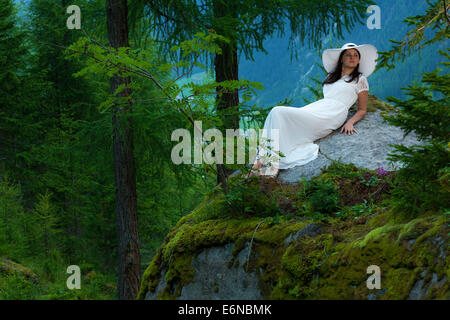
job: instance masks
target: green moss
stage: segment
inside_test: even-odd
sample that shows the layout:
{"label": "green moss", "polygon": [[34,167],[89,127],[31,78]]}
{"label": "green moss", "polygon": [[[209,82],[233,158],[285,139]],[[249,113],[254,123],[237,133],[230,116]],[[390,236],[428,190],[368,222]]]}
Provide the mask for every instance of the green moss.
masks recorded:
{"label": "green moss", "polygon": [[382,279],[382,287],[387,289],[385,294],[380,298],[384,300],[399,299],[407,299],[412,288],[416,280],[420,273],[420,267],[412,270],[407,268],[400,268],[396,269],[388,269]]}
{"label": "green moss", "polygon": [[160,279],[161,273],[160,267],[161,263],[161,249],[159,249],[158,252],[152,260],[150,264],[145,271],[142,277],[140,289],[137,298],[137,300],[145,299],[145,296],[148,291],[154,292],[157,286]]}
{"label": "green moss", "polygon": [[[432,229],[436,222],[434,217],[427,217],[415,219],[407,223],[403,226],[402,230],[399,235],[398,241],[416,239],[423,234],[428,230]],[[440,225],[437,225],[438,229]]]}
{"label": "green moss", "polygon": [[358,246],[359,248],[363,248],[370,242],[377,242],[384,237],[393,232],[397,231],[400,227],[396,225],[385,225],[385,226],[377,228],[368,233],[362,240],[358,240],[354,242],[353,246]]}
{"label": "green moss", "polygon": [[180,295],[182,287],[190,283],[193,279],[195,274],[195,270],[191,267],[192,256],[188,254],[182,254],[173,258],[173,262],[169,264],[169,267],[165,275],[166,289],[157,297],[163,299],[173,299]]}
{"label": "green moss", "polygon": [[3,257],[0,257],[0,274],[9,275],[19,275],[24,277],[25,278],[34,282],[38,282],[38,278],[36,274],[30,269],[22,265],[11,260],[7,259]]}
{"label": "green moss", "polygon": [[373,112],[379,110],[386,111],[390,111],[394,109],[394,107],[390,104],[381,100],[374,95],[369,95],[367,106],[367,111],[369,112]]}
{"label": "green moss", "polygon": [[224,204],[223,195],[219,195],[214,198],[210,198],[202,203],[194,210],[189,214],[180,219],[180,220],[175,227],[176,228],[186,223],[196,223],[202,221],[223,217],[223,206]]}
{"label": "green moss", "polygon": [[[330,217],[323,227],[322,233],[314,237],[304,236],[285,244],[285,239],[315,220],[302,216],[302,211],[296,212],[294,216],[260,217],[257,213],[240,215],[226,213],[223,195],[217,194],[211,196],[190,214],[182,218],[170,233],[145,272],[138,299],[143,299],[148,291],[154,291],[161,280],[161,272],[165,271],[165,288],[157,294],[159,299],[174,299],[181,294],[181,289],[194,279],[195,271],[192,267],[192,260],[206,248],[233,243],[232,258],[228,263],[229,269],[237,266],[236,256],[252,241],[251,254],[244,268],[248,272],[255,272],[259,279],[258,284],[263,297],[267,299],[367,299],[369,294],[376,294],[378,299],[406,299],[423,269],[430,275],[436,273],[439,279],[450,278],[448,253],[445,259],[439,258],[441,251],[448,246],[448,232],[444,216],[428,212],[412,220],[394,217],[390,208],[380,204],[374,206],[370,212],[364,212],[356,219],[343,219]],[[366,268],[371,265],[380,266],[382,291],[368,289],[366,283],[368,276]],[[448,284],[430,290],[428,298],[445,299],[448,295]],[[334,182],[341,165],[337,164],[322,174]],[[350,176],[356,171],[349,165],[346,170]],[[299,185],[294,193],[299,195],[303,186]],[[444,245],[436,245],[436,239],[443,239]],[[216,284],[213,291],[219,292],[221,288]]]}
{"label": "green moss", "polygon": [[450,300],[450,291],[448,277],[445,279],[447,280],[442,286],[438,288],[435,286],[432,287],[430,291],[430,295],[429,297],[430,299],[443,300]]}

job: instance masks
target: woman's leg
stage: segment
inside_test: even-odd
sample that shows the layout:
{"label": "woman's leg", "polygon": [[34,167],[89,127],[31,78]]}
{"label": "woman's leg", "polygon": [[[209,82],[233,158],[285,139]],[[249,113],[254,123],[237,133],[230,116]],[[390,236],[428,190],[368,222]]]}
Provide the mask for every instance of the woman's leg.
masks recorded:
{"label": "woman's leg", "polygon": [[279,172],[279,168],[278,168],[273,165],[263,169],[263,175],[275,178],[277,177]]}
{"label": "woman's leg", "polygon": [[261,160],[257,159],[254,163],[252,169],[259,169],[261,168],[263,164]]}
{"label": "woman's leg", "polygon": [[261,160],[257,159],[254,163],[251,170],[250,175],[251,176],[259,176],[261,175],[261,171],[260,169],[262,168],[263,164]]}

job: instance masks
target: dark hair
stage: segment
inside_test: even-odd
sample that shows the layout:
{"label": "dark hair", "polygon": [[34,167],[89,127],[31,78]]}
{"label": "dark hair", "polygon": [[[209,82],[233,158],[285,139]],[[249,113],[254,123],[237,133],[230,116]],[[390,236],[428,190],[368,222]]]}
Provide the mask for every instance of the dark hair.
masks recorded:
{"label": "dark hair", "polygon": [[[339,57],[337,65],[335,70],[328,74],[324,81],[323,80],[322,86],[325,84],[331,84],[341,79],[342,75],[341,76],[342,70],[342,62],[341,62],[343,54],[348,50],[350,49],[350,48],[342,51]],[[352,73],[350,74],[351,78],[348,82],[352,82],[356,77],[358,82],[359,81],[359,77],[362,73],[358,71],[359,67],[359,62],[358,64],[354,69]],[[355,49],[358,53],[360,59],[362,57],[361,56],[360,52],[356,49]]]}

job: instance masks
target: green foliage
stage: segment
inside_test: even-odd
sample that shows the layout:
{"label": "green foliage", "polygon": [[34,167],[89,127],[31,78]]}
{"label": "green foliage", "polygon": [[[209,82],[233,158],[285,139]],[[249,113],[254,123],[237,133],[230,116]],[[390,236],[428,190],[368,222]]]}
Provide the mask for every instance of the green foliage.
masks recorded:
{"label": "green foliage", "polygon": [[328,175],[333,176],[339,176],[339,177],[352,179],[355,178],[360,177],[361,175],[360,169],[356,167],[353,163],[347,164],[343,162],[341,157],[339,157],[338,160],[330,160],[332,161],[330,165],[322,171]]}
{"label": "green foliage", "polygon": [[[115,298],[116,287],[114,276],[102,274],[94,271],[82,272],[81,279],[81,288],[71,290],[67,288],[66,282],[68,275],[65,271],[67,267],[67,262],[54,263],[51,278],[47,278],[46,274],[41,270],[41,266],[37,266],[39,277],[35,279],[30,278],[19,272],[3,273],[0,272],[0,300],[96,300],[111,300]],[[88,270],[87,265],[80,265],[81,270]]]}
{"label": "green foliage", "polygon": [[310,203],[313,213],[320,214],[332,213],[339,209],[339,196],[338,191],[333,182],[328,180],[322,179],[313,179],[305,182],[301,194],[301,199],[306,200]]}
{"label": "green foliage", "polygon": [[56,239],[61,231],[58,227],[60,224],[57,214],[56,209],[51,202],[51,194],[47,190],[44,194],[38,195],[38,200],[33,211],[33,214],[36,220],[37,225],[39,225],[39,230],[42,231],[41,239],[34,239],[40,243],[44,243],[45,250],[49,250],[56,245]]}
{"label": "green foliage", "polygon": [[[222,35],[216,34],[211,31],[207,36],[202,32],[198,32],[195,34],[193,39],[187,40],[182,42],[178,45],[173,46],[170,51],[176,51],[181,50],[182,54],[182,58],[184,58],[190,54],[194,53],[198,53],[203,51],[207,51],[211,53],[221,54],[222,50],[218,43],[221,42],[230,43],[230,40]],[[189,66],[189,63],[185,64]]]}
{"label": "green foliage", "polygon": [[[243,90],[246,102],[255,93],[254,89],[262,89],[258,83],[243,79],[234,81],[224,81],[220,83],[213,81],[200,84],[190,81],[180,85],[172,79],[159,79],[158,75],[180,67],[193,66],[189,61],[182,60],[172,63],[168,63],[157,57],[155,46],[151,46],[150,49],[140,48],[136,49],[128,48],[121,48],[117,51],[113,48],[102,45],[85,37],[81,37],[67,49],[67,58],[78,60],[87,57],[91,59],[84,68],[75,74],[76,78],[90,74],[100,74],[108,78],[119,73],[124,77],[133,75],[148,79],[161,90],[161,98],[166,98],[174,109],[185,109],[184,114],[190,113],[194,107],[197,112],[208,110],[211,102],[209,96],[226,91],[232,91],[236,89]],[[195,34],[194,39],[185,41],[171,49],[175,51],[183,48],[184,55],[191,54],[200,55],[204,50],[214,54],[220,52],[220,47],[214,43],[225,38],[211,32],[207,35],[200,32]],[[125,87],[121,87],[106,101],[101,104],[100,109],[104,111],[109,109],[117,95]],[[133,87],[127,86],[134,92],[141,88],[136,83]],[[193,94],[186,96],[182,95],[182,91],[190,90]],[[218,87],[222,88],[219,92],[215,92]],[[201,120],[199,113],[196,120]]]}
{"label": "green foliage", "polygon": [[[358,23],[362,22],[367,7],[371,1],[362,0],[357,2],[346,0],[327,0],[320,2],[308,1],[310,2],[284,0],[273,3],[259,0],[253,0],[243,3],[239,1],[228,1],[208,2],[200,4],[189,1],[151,0],[139,0],[130,8],[131,24],[133,29],[136,23],[132,21],[145,12],[153,23],[163,42],[163,51],[170,54],[173,60],[177,60],[183,55],[183,51],[177,52],[169,50],[175,45],[191,37],[200,30],[206,30],[213,31],[234,41],[230,43],[240,47],[247,59],[253,59],[254,50],[266,52],[262,43],[267,37],[277,33],[284,36],[288,20],[291,33],[289,40],[291,56],[298,54],[296,48],[299,38],[303,44],[307,41],[310,45],[321,46],[322,37],[330,33],[342,37],[343,29],[349,30]],[[325,23],[331,14],[342,19],[336,26],[331,23]],[[179,22],[172,23],[163,17],[167,16]],[[213,64],[213,56],[205,51],[205,55],[210,56]],[[160,16],[163,11],[164,16]]]}
{"label": "green foliage", "polygon": [[438,174],[443,169],[448,170],[449,158],[449,151],[440,144],[432,141],[430,144],[423,146],[413,146],[409,148],[402,145],[395,145],[395,150],[396,154],[390,155],[389,159],[402,161],[405,163],[405,167],[399,169],[396,180],[397,185],[392,191],[393,205],[397,210],[397,212],[408,212],[413,216],[428,210],[438,211],[442,208],[449,208],[450,206],[446,182],[444,186],[438,181]]}
{"label": "green foliage", "polygon": [[[24,234],[23,230],[24,210],[21,201],[21,191],[19,185],[10,181],[7,177],[0,177],[0,256],[8,254],[12,257],[17,257],[24,248]],[[10,246],[13,242],[16,246]]]}
{"label": "green foliage", "polygon": [[260,191],[260,187],[253,177],[252,177],[247,180],[235,180],[231,181],[229,186],[230,190],[229,193],[225,194],[225,212],[234,216],[250,216],[267,217],[276,216],[281,212],[274,193],[264,193]]}
{"label": "green foliage", "polygon": [[[14,38],[14,30],[7,30],[10,48],[1,47],[2,53],[11,52],[11,59],[8,63],[13,73],[23,82],[13,87],[14,95],[6,92],[2,97],[11,97],[11,106],[0,110],[1,160],[0,173],[8,172],[18,183],[9,182],[1,186],[10,193],[0,194],[0,202],[8,212],[8,224],[0,223],[0,253],[13,258],[24,259],[33,264],[45,283],[42,294],[54,298],[101,298],[103,292],[92,287],[90,292],[68,293],[65,287],[66,273],[61,274],[69,264],[78,264],[88,260],[99,276],[97,288],[102,280],[101,275],[111,277],[114,284],[117,246],[116,238],[111,141],[112,126],[108,111],[109,105],[108,97],[109,85],[107,77],[114,71],[105,62],[106,72],[94,65],[83,74],[88,59],[81,55],[79,61],[67,59],[62,47],[71,45],[80,35],[80,31],[65,29],[65,8],[48,0],[33,0],[28,4],[29,15],[23,23],[28,32],[27,44],[29,56],[21,59],[19,43]],[[200,195],[215,183],[210,174],[202,175],[184,166],[175,166],[170,159],[171,142],[170,135],[174,128],[186,127],[186,123],[179,111],[166,103],[167,98],[147,79],[134,78],[130,86],[133,90],[134,131],[137,168],[139,230],[143,248],[141,261],[151,258],[171,227],[187,211],[191,210],[201,199]],[[124,64],[135,62],[137,69],[146,68],[163,83],[169,83],[168,71],[164,69],[164,60],[150,49],[156,43],[147,41],[147,47],[125,49],[121,48],[118,53]],[[81,1],[74,2],[83,8],[83,29],[104,40],[106,27],[104,1]],[[14,84],[11,78],[0,76],[1,88]],[[27,66],[22,70],[12,69],[18,66]],[[110,288],[107,297],[112,298]],[[155,68],[150,69],[150,61]]]}
{"label": "green foliage", "polygon": [[10,275],[4,275],[0,274],[0,300],[32,300],[39,299],[40,292],[40,288],[34,283],[18,273],[14,273]]}
{"label": "green foliage", "polygon": [[[23,149],[26,143],[29,132],[33,132],[34,126],[30,127],[27,133],[24,127],[23,118],[30,118],[30,113],[27,107],[28,99],[27,93],[30,87],[27,81],[25,61],[27,48],[25,45],[26,39],[24,30],[19,30],[17,20],[17,14],[12,0],[1,0],[0,3],[0,115],[0,174],[4,172],[11,167],[18,167],[20,161],[17,156]],[[18,101],[21,102],[19,107]]]}
{"label": "green foliage", "polygon": [[[392,114],[384,114],[383,116],[387,122],[403,129],[406,135],[414,131],[421,140],[426,141],[425,145],[407,147],[403,145],[394,145],[394,151],[388,155],[388,160],[401,162],[405,165],[399,169],[396,179],[397,185],[392,191],[392,205],[397,213],[406,212],[411,216],[430,210],[444,212],[450,207],[448,192],[448,180],[442,178],[448,170],[450,160],[448,142],[448,133],[450,129],[450,107],[449,103],[450,83],[450,77],[448,73],[441,74],[442,69],[436,67],[436,70],[422,75],[422,84],[415,83],[404,89],[409,97],[406,101],[390,97],[389,101],[395,104],[397,111]],[[423,46],[436,41],[441,41],[448,37],[448,25],[443,26],[438,23],[444,18],[439,12],[441,3],[437,2],[430,6],[425,15],[408,19],[408,23],[420,27],[427,20],[429,25],[438,30],[431,40],[425,41],[422,26],[420,33],[416,28],[412,41],[404,45],[411,49],[420,42]],[[387,61],[394,58],[402,49],[403,45],[392,49],[388,54],[384,53],[384,66],[387,66]],[[450,56],[448,47],[446,52],[440,49],[439,53],[444,56],[447,60],[441,64],[447,69],[450,64],[448,60]]]}
{"label": "green foliage", "polygon": [[36,299],[43,300],[112,300],[116,298],[116,294],[115,279],[109,275],[98,273],[94,271],[91,271],[85,274],[82,274],[81,281],[81,288],[71,290],[67,288],[66,284],[67,274],[65,276],[61,271],[55,281],[44,286],[41,285],[41,289],[40,296]]}
{"label": "green foliage", "polygon": [[[404,21],[411,29],[407,31],[405,36],[401,41],[393,40],[389,40],[395,45],[391,50],[379,52],[381,58],[377,66],[377,69],[387,67],[388,70],[395,68],[394,62],[400,59],[404,61],[407,55],[422,49],[431,44],[437,42],[445,42],[449,37],[449,26],[447,12],[448,8],[444,8],[445,1],[437,0],[433,2],[427,0],[428,6],[424,14],[411,17],[407,17]],[[432,30],[435,32],[426,32]]]}
{"label": "green foliage", "polygon": [[375,176],[371,176],[369,180],[367,181],[365,180],[363,176],[361,176],[360,179],[362,184],[366,185],[367,186],[373,186],[378,184],[380,180],[379,178]]}
{"label": "green foliage", "polygon": [[[388,97],[388,101],[392,103],[396,106],[398,111],[392,115],[384,115],[384,118],[392,125],[402,128],[405,132],[405,136],[414,130],[420,140],[433,140],[442,144],[447,143],[450,129],[450,103],[448,98],[450,95],[450,76],[448,73],[440,74],[443,70],[438,68],[432,72],[423,74],[423,79],[420,84],[416,82],[404,89],[409,99],[405,100],[397,99],[393,97]],[[441,50],[439,53],[449,59],[449,53]],[[448,61],[447,63],[442,63],[447,69],[449,65]],[[450,48],[446,50],[450,52]]]}
{"label": "green foliage", "polygon": [[353,217],[355,219],[359,218],[362,214],[363,215],[369,214],[374,210],[375,206],[373,202],[373,199],[370,199],[369,204],[365,199],[363,203],[350,207],[345,207],[341,208],[341,210],[334,213],[336,216],[340,218],[345,220],[349,217]]}

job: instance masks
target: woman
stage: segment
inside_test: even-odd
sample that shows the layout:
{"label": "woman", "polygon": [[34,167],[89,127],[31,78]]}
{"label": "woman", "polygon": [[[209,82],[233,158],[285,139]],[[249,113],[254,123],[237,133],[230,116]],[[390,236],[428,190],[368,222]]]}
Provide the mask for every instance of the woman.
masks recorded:
{"label": "woman", "polygon": [[[338,49],[328,49],[323,52],[322,59],[325,68],[328,74],[322,85],[324,98],[301,108],[281,106],[277,106],[272,109],[265,121],[262,137],[262,141],[254,164],[252,168],[252,175],[261,174],[277,177],[279,169],[286,169],[305,164],[317,158],[320,147],[312,142],[329,134],[344,124],[347,117],[349,108],[358,100],[358,110],[354,116],[345,123],[340,132],[345,132],[345,135],[357,132],[354,128],[354,124],[363,118],[366,113],[369,86],[366,78],[374,71],[378,55],[375,47],[369,44],[359,45],[348,43]],[[271,162],[267,160],[269,155],[276,158],[277,150],[286,156],[281,157],[279,161]],[[278,135],[279,139],[277,144],[277,137],[270,129],[278,129]]]}

